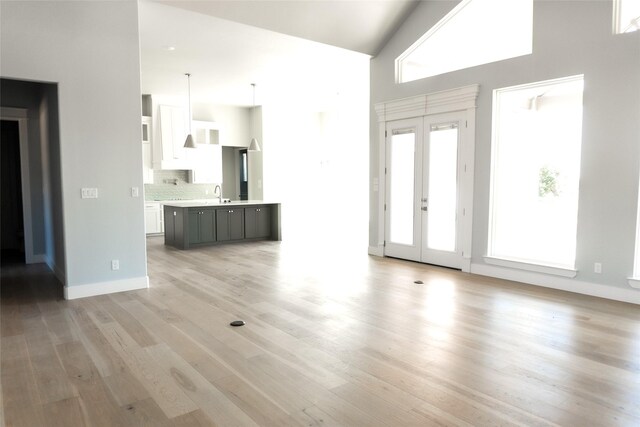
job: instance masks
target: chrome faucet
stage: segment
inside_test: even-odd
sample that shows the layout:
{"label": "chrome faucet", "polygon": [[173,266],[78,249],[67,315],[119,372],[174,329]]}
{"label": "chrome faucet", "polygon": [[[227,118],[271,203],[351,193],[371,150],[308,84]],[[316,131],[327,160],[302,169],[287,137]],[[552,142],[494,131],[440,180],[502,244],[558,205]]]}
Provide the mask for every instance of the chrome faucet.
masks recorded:
{"label": "chrome faucet", "polygon": [[219,203],[222,203],[222,190],[220,185],[216,185],[214,188],[214,195],[217,195],[219,200]]}

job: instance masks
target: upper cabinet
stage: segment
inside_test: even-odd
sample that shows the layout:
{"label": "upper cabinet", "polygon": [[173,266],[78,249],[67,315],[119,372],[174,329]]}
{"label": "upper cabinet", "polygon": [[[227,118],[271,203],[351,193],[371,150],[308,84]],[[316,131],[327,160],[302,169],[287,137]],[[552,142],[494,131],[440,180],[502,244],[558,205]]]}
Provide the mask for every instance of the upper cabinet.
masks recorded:
{"label": "upper cabinet", "polygon": [[143,162],[143,184],[153,184],[154,178],[152,160],[152,151],[151,146],[152,136],[152,118],[148,116],[142,116],[142,140]]}
{"label": "upper cabinet", "polygon": [[[157,115],[153,118],[155,122],[154,127],[151,126],[151,117],[143,118],[143,144],[148,140],[149,151],[148,158],[152,159],[153,169],[166,170],[189,170],[189,183],[214,183],[218,184],[222,183],[222,147],[225,134],[218,123],[207,121],[201,121],[195,120],[191,122],[192,135],[197,148],[183,148],[189,128],[189,120],[184,108],[169,105],[157,104]],[[145,183],[147,183],[147,167],[145,162]],[[149,179],[153,180],[153,172],[150,167]],[[142,154],[147,157],[147,150]]]}
{"label": "upper cabinet", "polygon": [[197,144],[206,144],[221,145],[221,128],[219,124],[215,122],[203,121],[195,121],[195,119],[192,123],[193,127],[193,135]]}
{"label": "upper cabinet", "polygon": [[192,169],[184,147],[184,143],[187,135],[188,127],[184,110],[179,107],[164,105],[159,105],[160,132],[159,139],[154,146],[154,153],[153,164],[156,169]]}

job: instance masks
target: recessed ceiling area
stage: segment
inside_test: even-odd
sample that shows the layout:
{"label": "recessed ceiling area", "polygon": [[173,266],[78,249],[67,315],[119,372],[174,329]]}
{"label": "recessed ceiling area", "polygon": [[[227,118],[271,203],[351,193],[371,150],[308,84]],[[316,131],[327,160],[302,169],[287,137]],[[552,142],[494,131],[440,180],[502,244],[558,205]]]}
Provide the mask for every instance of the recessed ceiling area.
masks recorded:
{"label": "recessed ceiling area", "polygon": [[[256,83],[256,104],[312,105],[319,110],[336,103],[341,94],[351,91],[352,82],[368,78],[369,55],[271,31],[155,2],[140,2],[141,83],[142,93],[187,97],[185,72],[191,73],[192,102],[222,105],[251,106],[252,102],[251,83]],[[228,2],[196,2],[206,4]]]}
{"label": "recessed ceiling area", "polygon": [[285,1],[227,0],[225,1],[161,1],[165,4],[257,27],[375,56],[391,35],[418,4],[418,0],[375,0]]}

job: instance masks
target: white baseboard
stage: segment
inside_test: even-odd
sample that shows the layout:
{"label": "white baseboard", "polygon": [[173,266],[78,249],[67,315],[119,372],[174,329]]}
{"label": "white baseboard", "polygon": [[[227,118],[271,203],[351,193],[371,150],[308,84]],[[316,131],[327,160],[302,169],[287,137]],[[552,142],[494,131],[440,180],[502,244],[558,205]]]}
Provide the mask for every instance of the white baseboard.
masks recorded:
{"label": "white baseboard", "polygon": [[529,284],[587,295],[636,304],[640,304],[640,294],[637,290],[614,287],[555,276],[551,276],[535,272],[515,270],[506,268],[483,264],[471,263],[471,273],[486,276],[515,281]]}
{"label": "white baseboard", "polygon": [[74,286],[64,286],[64,297],[68,300],[93,296],[120,292],[134,290],[149,288],[149,281],[148,276],[105,282],[94,283],[90,284]]}
{"label": "white baseboard", "polygon": [[376,245],[378,246],[369,246],[368,249],[368,254],[371,255],[376,256],[380,256],[380,257],[384,256],[384,246],[380,245]]}
{"label": "white baseboard", "polygon": [[463,257],[461,261],[461,263],[460,267],[462,272],[470,273],[471,271],[471,258]]}

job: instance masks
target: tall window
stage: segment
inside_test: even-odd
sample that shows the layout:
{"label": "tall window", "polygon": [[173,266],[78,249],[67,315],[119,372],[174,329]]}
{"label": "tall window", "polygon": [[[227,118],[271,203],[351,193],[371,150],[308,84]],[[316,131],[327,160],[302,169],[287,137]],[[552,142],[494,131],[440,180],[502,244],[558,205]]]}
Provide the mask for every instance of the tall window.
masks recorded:
{"label": "tall window", "polygon": [[533,9],[533,0],[462,0],[458,5],[402,54],[396,59],[397,81],[401,83],[488,63],[502,60],[532,53]]}
{"label": "tall window", "polygon": [[614,33],[626,33],[640,30],[640,0],[614,0]]}
{"label": "tall window", "polygon": [[489,257],[568,269],[574,269],[575,260],[582,119],[583,75],[494,90],[490,216]]}

